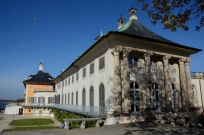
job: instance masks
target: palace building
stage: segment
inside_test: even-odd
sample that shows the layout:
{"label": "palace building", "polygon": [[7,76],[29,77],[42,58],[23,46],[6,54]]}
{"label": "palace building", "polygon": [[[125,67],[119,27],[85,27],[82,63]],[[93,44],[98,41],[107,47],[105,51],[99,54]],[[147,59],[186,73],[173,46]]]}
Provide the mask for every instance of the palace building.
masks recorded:
{"label": "palace building", "polygon": [[29,114],[38,115],[40,114],[46,116],[50,116],[50,114],[52,114],[51,110],[53,106],[54,102],[54,96],[56,93],[55,89],[54,88],[55,84],[54,86],[53,79],[54,79],[49,73],[43,72],[43,65],[41,61],[39,65],[39,70],[37,74],[35,75],[30,75],[28,78],[28,80],[24,80],[23,83],[25,87],[25,93],[24,91],[25,98],[25,102],[22,107],[23,107],[23,114]]}
{"label": "palace building", "polygon": [[169,40],[153,32],[144,26],[137,20],[136,9],[133,7],[128,11],[130,16],[129,20],[126,24],[122,16],[118,20],[118,31],[110,31],[106,34],[102,34],[97,37],[95,43],[80,56],[64,71],[54,79],[55,86],[56,90],[54,107],[67,111],[91,117],[99,117],[107,119],[105,124],[109,125],[116,123],[120,123],[118,119],[119,115],[127,116],[126,121],[128,123],[128,116],[132,116],[132,121],[143,121],[145,110],[150,107],[154,107],[156,113],[186,111],[193,107],[201,107],[201,103],[194,104],[192,96],[194,93],[192,89],[190,66],[190,55],[197,53],[202,50],[199,49],[179,44]]}

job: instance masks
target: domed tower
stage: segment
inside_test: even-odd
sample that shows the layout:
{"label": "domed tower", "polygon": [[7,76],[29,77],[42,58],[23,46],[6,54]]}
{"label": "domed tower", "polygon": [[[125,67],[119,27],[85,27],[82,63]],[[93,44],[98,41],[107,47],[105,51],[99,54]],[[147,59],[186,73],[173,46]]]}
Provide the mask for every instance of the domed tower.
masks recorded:
{"label": "domed tower", "polygon": [[43,71],[43,66],[42,61],[40,61],[39,68],[39,70]]}
{"label": "domed tower", "polygon": [[132,4],[132,6],[131,9],[128,11],[130,15],[130,16],[129,20],[133,20],[133,19],[137,20],[136,11],[138,10],[134,8]]}
{"label": "domed tower", "polygon": [[124,24],[124,20],[126,20],[122,18],[122,15],[120,15],[120,18],[118,20],[118,30],[120,30]]}

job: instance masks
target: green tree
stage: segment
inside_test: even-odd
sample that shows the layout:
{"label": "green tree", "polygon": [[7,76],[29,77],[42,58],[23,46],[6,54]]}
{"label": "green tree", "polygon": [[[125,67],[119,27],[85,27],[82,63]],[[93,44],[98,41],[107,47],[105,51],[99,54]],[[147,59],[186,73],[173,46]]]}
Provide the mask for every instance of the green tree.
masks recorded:
{"label": "green tree", "polygon": [[153,1],[145,0],[136,0],[137,3],[142,4],[142,10],[147,11],[148,15],[151,19],[151,23],[155,24],[159,21],[164,25],[164,29],[169,29],[172,31],[176,31],[177,28],[181,28],[188,32],[189,29],[188,22],[193,21],[197,21],[196,24],[195,28],[198,32],[204,25],[204,0],[151,0]]}

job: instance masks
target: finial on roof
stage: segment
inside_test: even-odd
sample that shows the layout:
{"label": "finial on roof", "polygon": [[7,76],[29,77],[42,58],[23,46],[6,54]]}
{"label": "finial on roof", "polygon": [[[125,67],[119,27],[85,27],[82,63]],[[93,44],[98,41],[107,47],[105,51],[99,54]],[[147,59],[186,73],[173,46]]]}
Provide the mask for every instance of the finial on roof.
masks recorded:
{"label": "finial on roof", "polygon": [[130,16],[129,20],[133,20],[133,19],[137,20],[137,18],[136,13],[137,9],[135,9],[133,5],[132,5],[131,9],[128,11],[130,15]]}
{"label": "finial on roof", "polygon": [[124,24],[124,20],[126,20],[122,18],[122,14],[120,14],[120,18],[118,20],[118,30],[120,30]]}
{"label": "finial on roof", "polygon": [[43,71],[43,67],[42,60],[41,58],[39,66],[39,70]]}

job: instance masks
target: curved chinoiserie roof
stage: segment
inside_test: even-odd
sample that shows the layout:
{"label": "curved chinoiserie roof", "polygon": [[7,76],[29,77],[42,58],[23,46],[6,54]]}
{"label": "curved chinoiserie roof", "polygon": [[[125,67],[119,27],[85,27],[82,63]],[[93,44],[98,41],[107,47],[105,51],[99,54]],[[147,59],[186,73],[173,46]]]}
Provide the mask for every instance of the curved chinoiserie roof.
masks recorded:
{"label": "curved chinoiserie roof", "polygon": [[163,42],[173,44],[171,43],[175,44],[179,45],[179,44],[174,42],[162,37],[155,33],[150,30],[144,26],[136,20],[132,19],[134,20],[131,20],[124,25],[123,26],[119,31],[119,32],[133,35],[145,38],[147,38]]}
{"label": "curved chinoiserie roof", "polygon": [[44,72],[41,70],[40,69],[36,75],[31,75],[28,77],[32,77],[30,79],[26,80],[23,81],[25,87],[25,84],[29,83],[30,84],[36,83],[47,84],[53,84],[53,82],[52,82],[54,78],[48,73]]}

